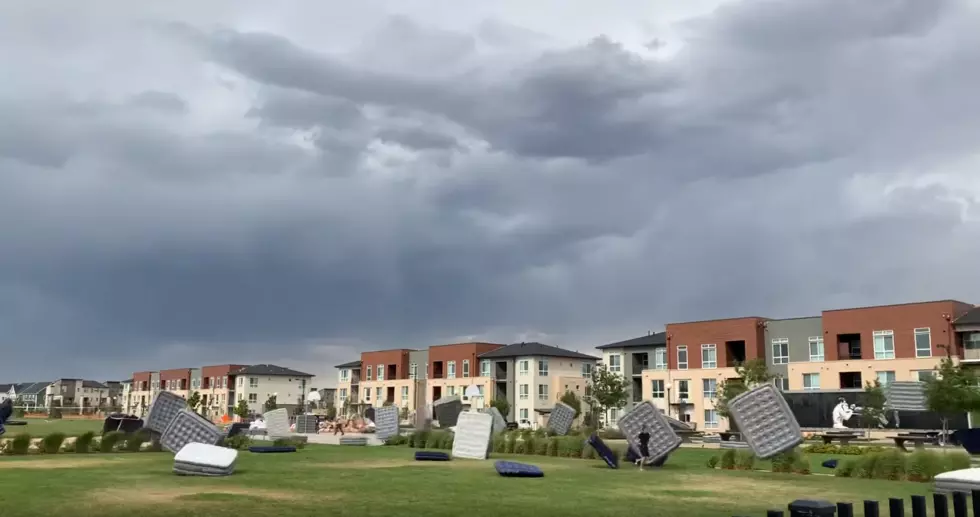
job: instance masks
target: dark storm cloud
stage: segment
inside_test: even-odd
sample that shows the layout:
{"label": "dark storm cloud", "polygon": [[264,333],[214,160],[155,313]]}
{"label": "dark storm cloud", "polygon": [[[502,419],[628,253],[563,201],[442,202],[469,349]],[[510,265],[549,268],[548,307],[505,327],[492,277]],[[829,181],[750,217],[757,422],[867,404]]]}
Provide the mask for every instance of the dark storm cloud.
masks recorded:
{"label": "dark storm cloud", "polygon": [[[603,26],[585,40],[563,46],[503,22],[485,22],[474,30],[428,27],[416,17],[395,16],[343,47],[317,38],[328,29],[301,31],[302,20],[268,24],[270,34],[237,30],[232,5],[215,4],[205,13],[160,16],[154,30],[116,31],[117,22],[53,34],[34,48],[28,32],[0,32],[33,59],[0,56],[0,64],[22,72],[0,87],[0,339],[0,378],[69,375],[123,377],[132,370],[229,361],[288,362],[324,373],[368,347],[422,346],[468,336],[505,341],[532,334],[577,349],[659,328],[664,322],[755,314],[775,317],[813,314],[822,308],[951,297],[980,302],[980,281],[962,277],[980,250],[974,159],[980,134],[978,13],[962,2],[827,2],[798,0],[781,2],[734,2],[682,26],[683,41],[668,41],[653,60]],[[148,16],[120,3],[112,16],[144,22]],[[94,51],[108,62],[131,66],[98,68],[89,57]],[[248,4],[243,19],[265,11]],[[66,67],[43,66],[62,55]]]}

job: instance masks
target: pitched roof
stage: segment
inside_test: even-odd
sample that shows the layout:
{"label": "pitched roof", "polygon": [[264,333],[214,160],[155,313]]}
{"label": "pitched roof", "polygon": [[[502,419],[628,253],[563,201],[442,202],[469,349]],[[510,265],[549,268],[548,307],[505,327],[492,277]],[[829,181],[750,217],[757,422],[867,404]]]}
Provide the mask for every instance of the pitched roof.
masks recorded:
{"label": "pitched roof", "polygon": [[599,360],[596,357],[536,342],[528,343],[516,343],[479,355],[480,358],[511,358],[521,356],[537,356],[569,358]]}
{"label": "pitched roof", "polygon": [[301,372],[280,366],[268,364],[259,364],[255,365],[247,366],[239,370],[229,373],[232,375],[248,374],[255,375],[275,375],[282,376],[305,377],[314,377],[310,374]]}
{"label": "pitched roof", "polygon": [[657,333],[652,333],[647,335],[626,340],[607,344],[596,347],[598,349],[611,349],[620,348],[641,347],[662,346],[666,346],[666,332],[659,332]]}
{"label": "pitched roof", "polygon": [[82,388],[107,389],[108,386],[100,382],[96,381],[86,380],[82,380]]}
{"label": "pitched roof", "polygon": [[15,386],[15,391],[19,394],[35,394],[45,390],[51,383],[46,381],[36,382],[20,383]]}
{"label": "pitched roof", "polygon": [[357,361],[353,361],[335,366],[335,368],[341,369],[348,368],[360,367],[361,365],[361,361],[359,360],[355,360]]}
{"label": "pitched roof", "polygon": [[954,321],[954,324],[959,325],[980,325],[980,306],[978,306],[969,311]]}
{"label": "pitched roof", "polygon": [[6,393],[9,391],[11,387],[16,386],[13,384],[0,384],[0,393]]}

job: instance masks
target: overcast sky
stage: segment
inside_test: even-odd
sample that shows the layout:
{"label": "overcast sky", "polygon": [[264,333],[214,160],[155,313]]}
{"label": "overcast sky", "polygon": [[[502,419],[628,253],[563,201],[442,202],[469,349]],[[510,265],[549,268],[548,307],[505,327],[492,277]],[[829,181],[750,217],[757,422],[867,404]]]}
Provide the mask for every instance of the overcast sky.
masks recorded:
{"label": "overcast sky", "polygon": [[749,315],[784,317],[818,314],[821,309],[949,298],[980,304],[980,7],[977,2],[934,0],[651,1],[477,0],[227,0],[150,2],[49,0],[0,4],[0,382],[49,380],[57,377],[126,378],[134,371],[238,362],[271,362],[321,374],[369,349],[415,347],[472,339],[508,342],[533,339],[577,350],[662,329],[667,322]]}

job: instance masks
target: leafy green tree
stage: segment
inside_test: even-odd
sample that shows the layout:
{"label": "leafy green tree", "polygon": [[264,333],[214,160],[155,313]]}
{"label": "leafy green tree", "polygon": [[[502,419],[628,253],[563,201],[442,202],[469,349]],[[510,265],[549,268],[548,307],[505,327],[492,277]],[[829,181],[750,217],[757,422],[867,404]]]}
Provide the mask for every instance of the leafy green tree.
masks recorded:
{"label": "leafy green tree", "polygon": [[506,398],[494,398],[490,403],[490,407],[496,407],[503,417],[506,419],[509,413],[510,405]]}
{"label": "leafy green tree", "polygon": [[202,398],[198,391],[194,391],[187,399],[187,404],[189,408],[193,411],[198,412],[198,409],[201,404]]}
{"label": "leafy green tree", "polygon": [[21,418],[25,416],[24,402],[22,397],[18,396],[14,402],[14,411],[13,416],[17,418]]}
{"label": "leafy green tree", "polygon": [[579,397],[573,392],[569,391],[565,391],[560,400],[560,402],[564,403],[571,407],[575,410],[575,417],[578,417],[581,413],[581,401]]}
{"label": "leafy green tree", "polygon": [[264,411],[267,412],[277,409],[277,395],[271,395],[264,404]]}
{"label": "leafy green tree", "polygon": [[233,411],[235,415],[242,419],[248,418],[250,412],[248,404],[246,400],[243,398],[238,400],[238,402]]}
{"label": "leafy green tree", "polygon": [[590,387],[591,391],[585,398],[586,403],[590,405],[590,412],[594,414],[605,415],[609,409],[619,409],[624,408],[628,400],[630,389],[629,382],[624,376],[610,371],[606,365],[600,365],[593,370],[590,379]]}
{"label": "leafy green tree", "polygon": [[738,378],[723,381],[717,388],[717,398],[714,404],[719,415],[729,419],[729,426],[734,429],[735,425],[728,407],[728,402],[743,393],[763,384],[770,383],[779,377],[768,370],[765,359],[759,358],[735,364],[735,370]]}
{"label": "leafy green tree", "polygon": [[864,399],[861,404],[861,418],[866,428],[870,431],[870,429],[880,427],[885,414],[886,396],[884,390],[879,381],[875,378],[874,382],[867,382],[864,391]]}
{"label": "leafy green tree", "polygon": [[950,416],[980,410],[980,392],[977,385],[978,379],[973,372],[959,364],[954,363],[951,358],[947,357],[942,359],[935,376],[924,379],[927,407],[941,416],[944,434],[948,429],[948,420]]}

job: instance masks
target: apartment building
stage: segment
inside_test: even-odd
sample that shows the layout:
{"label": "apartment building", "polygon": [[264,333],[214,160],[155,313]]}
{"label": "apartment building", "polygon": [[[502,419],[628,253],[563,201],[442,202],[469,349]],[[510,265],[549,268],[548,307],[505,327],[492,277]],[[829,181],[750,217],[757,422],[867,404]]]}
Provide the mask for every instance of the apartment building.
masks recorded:
{"label": "apartment building", "polygon": [[366,406],[380,407],[386,404],[402,407],[412,406],[415,398],[414,387],[414,379],[410,377],[411,354],[418,351],[408,349],[387,350],[364,352],[361,356],[362,373],[359,388],[360,402]]}
{"label": "apartment building", "polygon": [[[260,364],[238,368],[229,372],[226,378],[233,379],[227,387],[227,407],[229,412],[234,411],[235,401],[246,400],[250,411],[254,413],[264,413],[264,404],[271,396],[276,398],[277,407],[286,408],[291,412],[298,408],[306,408],[308,395],[313,375],[284,367],[267,364]],[[206,377],[211,371],[204,368],[201,373]]]}
{"label": "apartment building", "polygon": [[86,408],[111,407],[115,402],[111,396],[112,390],[107,384],[97,381],[78,379],[60,379],[45,386],[45,400],[48,407],[54,401],[65,407],[77,407]]}
{"label": "apartment building", "polygon": [[975,307],[954,320],[954,331],[956,336],[955,343],[956,348],[960,353],[963,363],[968,365],[975,366],[980,365],[980,307]]}
{"label": "apartment building", "polygon": [[[425,367],[426,383],[426,403],[431,404],[443,397],[459,396],[464,403],[477,404],[481,407],[487,404],[493,388],[493,379],[486,368],[482,366],[479,358],[488,353],[504,348],[504,344],[476,342],[431,346],[428,351],[428,363]],[[477,400],[470,400],[466,392],[470,386],[475,386],[480,394]]]}
{"label": "apartment building", "polygon": [[361,367],[361,361],[359,360],[334,366],[338,371],[335,406],[339,412],[349,411],[351,407],[355,407],[360,404],[359,391],[360,387]]}
{"label": "apartment building", "polygon": [[509,420],[525,421],[543,425],[555,404],[567,390],[581,397],[587,396],[592,371],[599,359],[593,356],[540,343],[533,342],[507,345],[479,355],[481,376],[489,374],[492,388],[487,402],[504,397],[510,404]]}
{"label": "apartment building", "polygon": [[[602,353],[602,364],[606,365],[610,372],[618,373],[630,380],[630,396],[624,408],[607,410],[607,414],[601,416],[604,422],[613,424],[617,421],[619,416],[631,410],[635,405],[643,400],[643,372],[647,370],[664,371],[668,370],[666,332],[650,333],[646,335],[597,347]],[[654,402],[666,413],[666,407],[662,399]]]}

